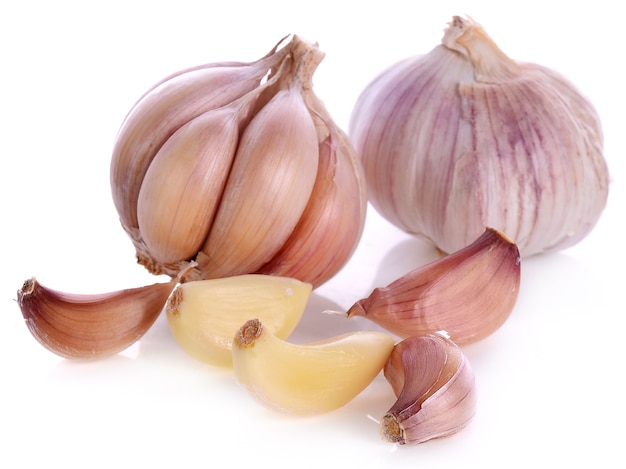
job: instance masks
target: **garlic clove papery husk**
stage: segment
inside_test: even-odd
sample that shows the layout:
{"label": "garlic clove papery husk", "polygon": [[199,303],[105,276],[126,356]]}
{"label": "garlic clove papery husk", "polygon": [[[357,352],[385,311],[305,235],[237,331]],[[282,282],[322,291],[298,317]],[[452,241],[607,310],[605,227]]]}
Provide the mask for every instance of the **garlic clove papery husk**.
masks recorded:
{"label": "garlic clove papery husk", "polygon": [[608,195],[608,169],[603,154],[603,138],[600,120],[592,104],[564,77],[544,66],[512,60],[504,54],[476,22],[456,16],[445,32],[442,43],[425,55],[408,58],[384,71],[365,88],[356,103],[350,120],[349,133],[364,167],[370,200],[375,209],[396,226],[426,239],[445,252],[453,252],[471,243],[488,225],[504,232],[518,245],[522,256],[566,248],[582,240],[596,224],[605,206]]}
{"label": "garlic clove papery husk", "polygon": [[380,431],[383,438],[387,441],[404,445],[411,445],[454,434],[466,427],[472,420],[476,412],[477,398],[475,376],[467,358],[460,348],[452,341],[438,334],[430,334],[409,337],[396,344],[384,368],[384,375],[397,398],[395,402],[381,420]]}
{"label": "garlic clove papery husk", "polygon": [[161,313],[171,292],[175,288],[176,280],[112,292],[93,294],[79,294],[63,292],[46,287],[34,278],[25,281],[18,293],[18,304],[30,333],[46,348],[61,357],[73,359],[85,359],[100,358],[112,355],[124,350],[140,339],[148,330]]}
{"label": "garlic clove papery husk", "polygon": [[143,179],[137,203],[138,226],[144,242],[156,260],[167,263],[193,257],[202,248],[217,209],[219,200],[212,195],[222,192],[234,158],[239,136],[237,123],[233,110],[220,110],[200,116],[179,128],[158,151]]}
{"label": "garlic clove papery husk", "polygon": [[[220,202],[219,209],[199,260],[199,268],[211,271],[213,276],[219,276],[256,271],[280,249],[296,226],[311,196],[317,174],[318,158],[318,138],[313,121],[297,87],[291,85],[276,94],[251,121],[242,134],[232,168]],[[243,187],[254,191],[254,198],[241,193]]]}
{"label": "garlic clove papery husk", "polygon": [[455,343],[462,345],[476,342],[485,338],[500,328],[511,314],[518,299],[521,275],[520,253],[516,245],[503,234],[491,228],[487,228],[482,235],[469,245],[463,248],[407,273],[384,287],[375,288],[368,297],[357,301],[347,312],[347,317],[364,317],[402,338],[445,331]]}
{"label": "garlic clove papery husk", "polygon": [[[302,217],[291,235],[271,261],[262,267],[259,272],[298,278],[305,276],[312,269],[316,276],[310,276],[309,281],[316,285],[322,283],[323,279],[332,276],[336,268],[335,259],[349,258],[356,247],[353,240],[359,238],[362,226],[353,221],[365,219],[366,205],[358,198],[350,195],[360,192],[359,187],[365,187],[359,164],[354,160],[351,145],[345,134],[333,132],[319,145],[319,157],[318,175],[313,188],[313,193]],[[327,235],[333,231],[341,235],[335,237]]]}
{"label": "garlic clove papery husk", "polygon": [[[167,79],[147,93],[135,106],[123,124],[112,162],[112,187],[121,222],[135,245],[138,261],[153,273],[176,276],[193,261],[195,268],[188,270],[183,281],[225,277],[254,273],[288,276],[317,286],[329,279],[347,262],[359,241],[364,224],[367,198],[364,175],[355,151],[345,132],[338,128],[312,89],[312,75],[324,56],[317,46],[294,35],[288,43],[253,64],[200,67],[174,75],[174,80],[183,84],[169,88]],[[220,77],[212,87],[210,80],[197,90],[193,75],[209,71]],[[233,66],[242,76],[243,85],[237,83],[228,91],[220,73],[231,74]],[[161,93],[169,106],[161,105]],[[123,171],[135,173],[131,176],[122,176]],[[195,97],[191,104],[187,98],[188,94]]]}

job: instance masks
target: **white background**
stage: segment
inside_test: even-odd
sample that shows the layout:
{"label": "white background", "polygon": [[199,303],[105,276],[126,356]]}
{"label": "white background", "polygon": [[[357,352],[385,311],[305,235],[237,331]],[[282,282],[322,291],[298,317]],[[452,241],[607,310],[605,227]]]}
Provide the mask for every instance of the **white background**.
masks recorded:
{"label": "white background", "polygon": [[[0,95],[2,258],[0,329],[0,467],[212,467],[217,464],[319,467],[470,467],[625,467],[624,444],[624,281],[625,150],[624,29],[618,2],[480,1],[419,2],[263,1],[81,2],[55,1],[4,2],[0,10]],[[156,279],[135,263],[134,250],[118,222],[108,186],[110,155],[116,132],[130,106],[153,83],[177,69],[206,62],[230,60],[251,61],[261,57],[283,36],[292,32],[318,42],[327,55],[314,77],[315,91],[344,130],[353,105],[362,88],[382,69],[404,57],[427,52],[438,43],[451,16],[465,14],[479,21],[509,56],[550,66],[571,79],[595,104],[603,120],[606,156],[612,176],[608,206],[595,230],[582,243],[564,252],[523,260],[520,298],[507,324],[483,342],[464,348],[476,373],[479,390],[478,413],[470,426],[458,435],[414,447],[399,447],[380,440],[376,422],[394,400],[382,377],[346,407],[321,417],[289,418],[262,408],[237,385],[230,372],[197,363],[183,353],[172,338],[163,316],[137,345],[110,359],[85,363],[64,360],[42,348],[28,332],[14,299],[24,280],[34,275],[46,286],[72,292],[101,292],[153,283]],[[434,258],[434,253],[426,246],[395,229],[370,209],[362,242],[347,267],[315,293],[295,338],[314,338],[372,325],[320,315],[322,309],[345,309],[369,291]]]}

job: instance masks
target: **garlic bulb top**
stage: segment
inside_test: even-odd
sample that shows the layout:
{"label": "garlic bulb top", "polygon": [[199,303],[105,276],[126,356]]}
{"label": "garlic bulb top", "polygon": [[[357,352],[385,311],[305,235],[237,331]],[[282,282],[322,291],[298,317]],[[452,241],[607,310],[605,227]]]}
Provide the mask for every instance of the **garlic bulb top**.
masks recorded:
{"label": "garlic bulb top", "polygon": [[489,226],[500,230],[517,244],[523,256],[569,247],[584,238],[598,221],[608,196],[608,170],[603,154],[603,137],[599,118],[593,106],[562,76],[543,66],[513,60],[502,52],[478,23],[455,16],[445,32],[442,43],[425,55],[407,58],[384,71],[367,86],[357,100],[350,121],[349,133],[364,166],[370,202],[386,219],[406,231],[424,237],[444,252],[453,252],[467,245]]}
{"label": "garlic bulb top", "polygon": [[365,185],[361,165],[347,136],[335,123],[312,89],[312,75],[324,56],[317,46],[293,35],[282,48],[279,44],[264,57],[253,63],[216,63],[184,70],[164,79],[147,92],[132,108],[122,125],[115,144],[111,167],[111,182],[114,201],[122,224],[136,246],[138,261],[154,273],[175,276],[192,262],[197,265],[184,276],[186,280],[261,273],[293,277],[317,286],[333,276],[351,256],[363,229],[366,205]]}

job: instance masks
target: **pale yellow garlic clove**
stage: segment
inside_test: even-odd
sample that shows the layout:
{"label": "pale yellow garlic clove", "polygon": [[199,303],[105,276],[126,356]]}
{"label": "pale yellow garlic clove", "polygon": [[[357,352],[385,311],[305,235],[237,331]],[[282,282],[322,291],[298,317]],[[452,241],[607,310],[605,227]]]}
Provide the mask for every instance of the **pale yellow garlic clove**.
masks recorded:
{"label": "pale yellow garlic clove", "polygon": [[472,242],[488,225],[508,234],[524,256],[566,248],[582,240],[596,224],[606,204],[609,181],[608,169],[603,154],[603,139],[600,119],[593,105],[567,80],[549,68],[513,60],[501,51],[480,25],[470,19],[454,17],[440,44],[424,55],[407,58],[384,71],[363,90],[353,110],[349,133],[364,166],[370,200],[377,211],[398,227],[427,240],[444,252],[453,252]]}
{"label": "pale yellow garlic clove", "polygon": [[192,357],[206,363],[222,366],[231,366],[233,337],[243,323],[252,318],[259,318],[270,332],[283,339],[287,338],[299,322],[305,310],[312,289],[311,285],[291,278],[252,274],[234,277],[186,282],[177,286],[167,303],[166,310],[169,327],[178,344]]}
{"label": "pale yellow garlic clove", "polygon": [[18,303],[27,326],[32,334],[41,344],[54,353],[66,358],[84,359],[105,357],[120,352],[139,340],[152,325],[163,309],[168,297],[175,286],[174,280],[168,283],[158,283],[147,286],[99,294],[77,294],[61,292],[47,288],[33,278],[26,281],[18,293]]}
{"label": "pale yellow garlic clove", "polygon": [[518,247],[502,233],[488,227],[479,238],[464,248],[405,274],[384,288],[375,288],[368,297],[356,302],[347,312],[348,317],[363,316],[402,338],[445,330],[457,344],[467,344],[483,339],[497,330],[511,314],[518,298],[521,275],[521,261]]}
{"label": "pale yellow garlic clove", "polygon": [[477,396],[474,373],[466,356],[456,344],[439,334],[430,334],[419,336],[412,336],[396,344],[384,368],[384,376],[390,384],[397,399],[380,421],[380,432],[385,440],[403,445],[417,444],[456,433],[464,428],[470,423],[476,412]]}
{"label": "pale yellow garlic clove", "polygon": [[394,345],[393,336],[377,331],[358,331],[307,344],[294,344],[280,339],[273,334],[257,319],[252,319],[241,326],[234,339],[232,354],[234,371],[237,379],[252,396],[268,407],[287,413],[306,415],[320,414],[334,410],[348,403],[363,391],[381,371]]}

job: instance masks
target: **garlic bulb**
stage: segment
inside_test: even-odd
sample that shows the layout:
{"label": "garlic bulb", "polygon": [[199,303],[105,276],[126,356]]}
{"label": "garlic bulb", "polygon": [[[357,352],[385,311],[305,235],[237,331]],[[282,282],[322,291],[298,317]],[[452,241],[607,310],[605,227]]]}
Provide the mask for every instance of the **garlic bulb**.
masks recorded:
{"label": "garlic bulb", "polygon": [[268,55],[253,63],[216,63],[184,70],[163,80],[144,95],[131,110],[119,131],[111,162],[111,182],[114,201],[122,224],[135,245],[138,261],[155,274],[175,276],[192,261],[198,265],[186,274],[185,281],[258,273],[291,277],[317,286],[333,276],[349,259],[360,238],[365,218],[366,194],[362,169],[347,135],[335,124],[322,103],[312,91],[312,75],[324,56],[317,46],[294,35],[282,48],[275,47]]}
{"label": "garlic bulb", "polygon": [[487,226],[500,230],[517,244],[523,256],[569,247],[583,239],[596,224],[605,206],[608,194],[608,170],[603,154],[603,137],[599,118],[592,104],[563,77],[546,67],[512,60],[501,51],[480,25],[470,19],[454,17],[438,46],[425,55],[407,58],[384,71],[367,86],[357,100],[350,120],[349,133],[364,166],[371,204],[386,218],[401,229],[427,239],[444,252],[454,252],[477,238]]}

